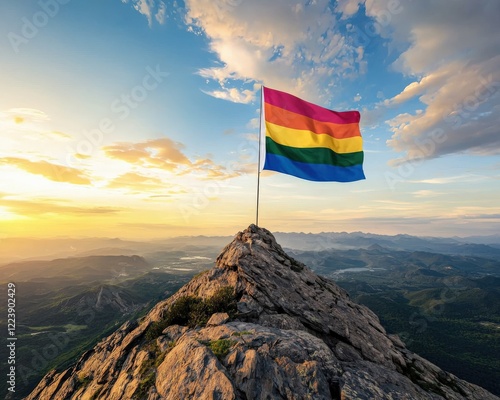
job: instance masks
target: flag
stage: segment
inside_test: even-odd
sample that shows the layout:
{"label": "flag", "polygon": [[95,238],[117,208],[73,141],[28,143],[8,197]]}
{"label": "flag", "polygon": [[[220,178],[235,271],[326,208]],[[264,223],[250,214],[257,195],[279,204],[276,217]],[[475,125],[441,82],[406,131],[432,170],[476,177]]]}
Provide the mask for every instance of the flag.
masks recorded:
{"label": "flag", "polygon": [[365,179],[362,166],[364,155],[362,148],[362,139],[359,128],[360,113],[356,111],[336,112],[308,102],[285,92],[262,87],[260,170],[271,170],[312,181],[326,181],[349,182]]}

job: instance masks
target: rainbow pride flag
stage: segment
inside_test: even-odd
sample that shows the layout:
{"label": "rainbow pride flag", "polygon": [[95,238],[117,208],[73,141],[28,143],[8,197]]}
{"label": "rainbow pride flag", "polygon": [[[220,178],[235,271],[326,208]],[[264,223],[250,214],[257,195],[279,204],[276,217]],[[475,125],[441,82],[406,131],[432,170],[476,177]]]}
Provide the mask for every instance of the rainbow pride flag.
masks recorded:
{"label": "rainbow pride flag", "polygon": [[271,170],[312,181],[326,181],[349,182],[365,179],[362,167],[364,155],[362,148],[362,139],[359,128],[360,113],[356,111],[336,112],[308,102],[285,92],[263,87],[262,92],[261,125],[261,159],[260,170]]}

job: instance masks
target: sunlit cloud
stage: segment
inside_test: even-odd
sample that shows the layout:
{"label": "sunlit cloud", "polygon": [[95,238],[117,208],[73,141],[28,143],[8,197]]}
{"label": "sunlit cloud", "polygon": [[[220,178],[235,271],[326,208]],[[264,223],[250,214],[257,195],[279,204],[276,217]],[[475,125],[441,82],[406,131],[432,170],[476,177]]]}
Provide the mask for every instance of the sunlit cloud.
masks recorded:
{"label": "sunlit cloud", "polygon": [[178,176],[192,175],[201,179],[227,179],[235,177],[246,172],[238,163],[236,169],[231,169],[223,165],[218,164],[208,157],[190,159],[183,151],[186,147],[181,143],[175,142],[168,138],[163,138],[137,143],[117,143],[103,148],[106,155],[111,158],[123,161],[132,165],[148,168],[154,168],[170,172]]}
{"label": "sunlit cloud", "polygon": [[15,138],[17,133],[22,132],[27,132],[40,133],[46,131],[46,125],[50,120],[47,114],[39,110],[28,108],[12,108],[5,111],[0,111],[0,128],[4,134],[9,134]]}
{"label": "sunlit cloud", "polygon": [[59,140],[67,140],[72,138],[72,136],[66,133],[58,131],[50,131],[45,134],[49,137],[52,138]]}
{"label": "sunlit cloud", "polygon": [[[56,47],[53,57],[44,57],[34,40],[23,51],[23,57],[10,57],[3,83],[6,93],[0,113],[0,180],[9,195],[0,196],[0,211],[5,235],[94,234],[96,225],[103,235],[133,235],[133,222],[144,237],[162,236],[164,227],[176,235],[178,225],[187,232],[223,233],[252,217],[256,190],[261,83],[285,91],[338,111],[359,105],[369,179],[358,185],[312,184],[267,170],[260,175],[262,222],[271,229],[311,231],[354,230],[401,233],[444,232],[453,236],[464,227],[479,235],[498,230],[499,209],[478,207],[494,204],[498,194],[500,165],[495,157],[468,157],[499,154],[500,142],[500,67],[498,18],[500,2],[489,0],[453,0],[453,6],[432,0],[386,2],[382,0],[272,0],[191,0],[169,2],[157,0],[124,0],[107,4],[89,26],[109,33],[117,39],[115,47],[100,46],[99,37],[84,31],[70,33],[89,48],[84,61]],[[142,80],[147,63],[156,69],[155,54],[168,63],[175,59],[175,78],[157,89],[152,75]],[[58,58],[79,75],[61,74],[51,67]],[[114,127],[100,136],[92,133],[108,118]],[[194,209],[190,220],[180,210],[184,204]],[[437,158],[450,154],[457,155],[428,163],[415,161]],[[396,166],[390,180],[386,163]],[[26,74],[35,65],[39,74]],[[127,114],[116,112],[126,106]]]}
{"label": "sunlit cloud", "polygon": [[24,219],[27,218],[23,216],[11,211],[6,207],[0,206],[0,220],[5,220],[3,221],[20,219]]}
{"label": "sunlit cloud", "polygon": [[[402,211],[409,212],[413,211],[421,213],[422,209],[420,204],[410,202],[406,201],[384,200],[376,200],[373,202],[381,205],[364,206],[360,207],[369,211],[373,211],[374,209],[381,210],[390,210],[391,212],[398,211]],[[409,214],[406,215],[409,216]]]}
{"label": "sunlit cloud", "polygon": [[410,113],[402,113],[389,121],[393,135],[387,143],[393,149],[404,154],[399,161],[437,158],[449,154],[466,152],[477,155],[500,154],[500,106],[498,101],[500,93],[500,57],[497,52],[500,35],[496,16],[500,13],[500,2],[456,0],[453,6],[429,0],[401,3],[397,13],[390,13],[389,3],[383,0],[341,1],[347,13],[353,13],[359,3],[364,3],[367,15],[375,19],[381,34],[390,40],[393,48],[404,48],[394,65],[395,69],[410,77],[414,77],[414,81],[408,85],[398,94],[382,102],[374,112],[382,115],[384,106],[391,108],[412,100],[419,100],[423,109]]}
{"label": "sunlit cloud", "polygon": [[413,203],[406,201],[387,200],[375,200],[375,202],[380,203],[394,205],[412,205]]}
{"label": "sunlit cloud", "polygon": [[366,68],[362,49],[347,42],[338,29],[338,17],[328,0],[321,0],[313,2],[305,1],[291,3],[286,0],[279,0],[271,2],[262,0],[248,1],[225,1],[187,0],[185,21],[193,32],[202,32],[209,40],[210,48],[221,64],[208,68],[200,69],[199,75],[216,84],[218,88],[204,91],[215,97],[239,103],[247,103],[255,100],[255,95],[259,87],[255,82],[269,85],[282,90],[289,91],[313,101],[328,101],[332,94],[331,88],[343,79],[356,75]]}
{"label": "sunlit cloud", "polygon": [[178,142],[175,142],[168,138],[163,138],[140,143],[119,143],[102,148],[108,157],[121,160],[133,164],[141,165],[147,167],[154,167],[171,171],[177,169],[179,165],[191,165],[190,161],[182,151],[184,145]]}
{"label": "sunlit cloud", "polygon": [[91,158],[91,156],[87,154],[76,153],[75,152],[74,157],[78,159],[83,160]]}
{"label": "sunlit cloud", "polygon": [[443,194],[445,193],[429,190],[420,190],[412,193],[415,197],[420,198],[425,198],[438,196]]}
{"label": "sunlit cloud", "polygon": [[230,88],[228,89],[224,88],[220,90],[206,91],[205,89],[203,92],[216,98],[230,101],[236,103],[249,103],[255,100],[256,96],[255,90],[253,91],[246,89],[242,90],[235,88]]}
{"label": "sunlit cloud", "polygon": [[73,138],[70,134],[53,129],[51,118],[44,112],[38,109],[26,108],[12,108],[5,111],[0,111],[0,129],[3,135],[5,135],[3,142],[5,146],[5,141],[11,141],[11,147],[16,147],[16,145],[27,139],[34,142],[53,141],[63,142]]}
{"label": "sunlit cloud", "polygon": [[500,218],[500,207],[491,207],[469,206],[459,206],[461,207],[456,207],[444,216],[447,218],[476,219],[482,220],[487,219],[491,219],[495,220]]}
{"label": "sunlit cloud", "polygon": [[164,24],[166,17],[166,6],[164,2],[162,1],[160,1],[158,7],[158,9],[155,15],[155,18],[159,24]]}
{"label": "sunlit cloud", "polygon": [[36,109],[28,108],[11,108],[4,113],[11,118],[16,124],[21,124],[25,122],[32,122],[49,121],[50,119],[48,115],[42,111]]}
{"label": "sunlit cloud", "polygon": [[100,215],[113,215],[123,211],[117,208],[104,206],[106,207],[91,206],[87,207],[81,206],[75,206],[66,204],[62,201],[57,202],[57,201],[42,199],[18,199],[10,197],[0,197],[2,207],[6,208],[11,212],[24,217],[38,216],[51,214],[52,215],[68,215],[77,216]]}
{"label": "sunlit cloud", "polygon": [[[141,193],[141,194],[159,191],[170,193],[172,194],[185,192],[180,186],[169,183],[158,177],[147,176],[133,172],[129,172],[112,179],[107,186],[108,188],[117,189],[123,189],[135,193]],[[161,194],[164,196],[167,194]]]}
{"label": "sunlit cloud", "polygon": [[336,3],[335,10],[338,12],[342,13],[342,18],[347,18],[352,16],[358,12],[359,8],[360,5],[364,3],[364,0],[337,0],[337,5]]}
{"label": "sunlit cloud", "polygon": [[40,175],[52,181],[68,183],[80,185],[91,185],[92,183],[90,179],[84,171],[74,168],[52,163],[44,160],[38,161],[31,161],[23,158],[11,157],[0,158],[0,165],[6,165],[18,168],[32,174]]}
{"label": "sunlit cloud", "polygon": [[122,0],[122,3],[131,3],[132,7],[141,14],[146,17],[149,26],[152,27],[153,21],[154,18],[159,24],[163,24],[165,22],[166,14],[166,6],[163,1],[147,0]]}
{"label": "sunlit cloud", "polygon": [[481,180],[487,179],[486,177],[478,175],[470,174],[463,175],[454,176],[446,177],[441,177],[419,180],[410,181],[413,183],[418,183],[435,184],[440,185],[445,184],[465,182],[475,182]]}
{"label": "sunlit cloud", "polygon": [[428,91],[435,91],[446,81],[447,77],[446,70],[442,69],[423,77],[421,80],[413,82],[406,86],[403,91],[392,98],[384,100],[383,104],[391,107],[399,105],[416,97]]}
{"label": "sunlit cloud", "polygon": [[233,169],[231,170],[227,167],[216,163],[210,159],[204,158],[206,159],[199,159],[193,162],[192,166],[184,171],[181,175],[192,174],[197,175],[202,180],[210,180],[227,179],[234,178],[241,175],[244,172],[241,165],[235,165],[232,167],[237,166],[237,169]]}
{"label": "sunlit cloud", "polygon": [[500,213],[496,213],[498,214],[471,214],[463,216],[464,219],[483,220],[492,220],[496,221],[500,220]]}

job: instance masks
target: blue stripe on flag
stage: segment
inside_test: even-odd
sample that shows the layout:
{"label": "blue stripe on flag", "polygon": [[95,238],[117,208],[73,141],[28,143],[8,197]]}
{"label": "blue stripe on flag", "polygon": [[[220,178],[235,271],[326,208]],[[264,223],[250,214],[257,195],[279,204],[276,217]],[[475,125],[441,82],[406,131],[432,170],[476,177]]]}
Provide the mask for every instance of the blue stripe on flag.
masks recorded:
{"label": "blue stripe on flag", "polygon": [[283,173],[307,180],[322,182],[328,181],[345,182],[350,182],[365,179],[362,164],[353,166],[345,167],[336,166],[324,164],[312,164],[293,161],[285,157],[266,152],[264,169]]}

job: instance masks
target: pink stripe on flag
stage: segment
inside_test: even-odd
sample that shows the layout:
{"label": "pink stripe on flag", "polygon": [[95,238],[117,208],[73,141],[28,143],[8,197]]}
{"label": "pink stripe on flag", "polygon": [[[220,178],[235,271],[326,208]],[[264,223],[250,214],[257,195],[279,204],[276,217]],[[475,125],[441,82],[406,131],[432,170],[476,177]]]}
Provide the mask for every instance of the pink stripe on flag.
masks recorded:
{"label": "pink stripe on flag", "polygon": [[336,112],[328,109],[308,102],[290,94],[273,89],[263,87],[264,93],[264,102],[283,109],[292,112],[323,122],[329,122],[339,124],[346,124],[359,123],[360,119],[360,113],[357,111]]}

